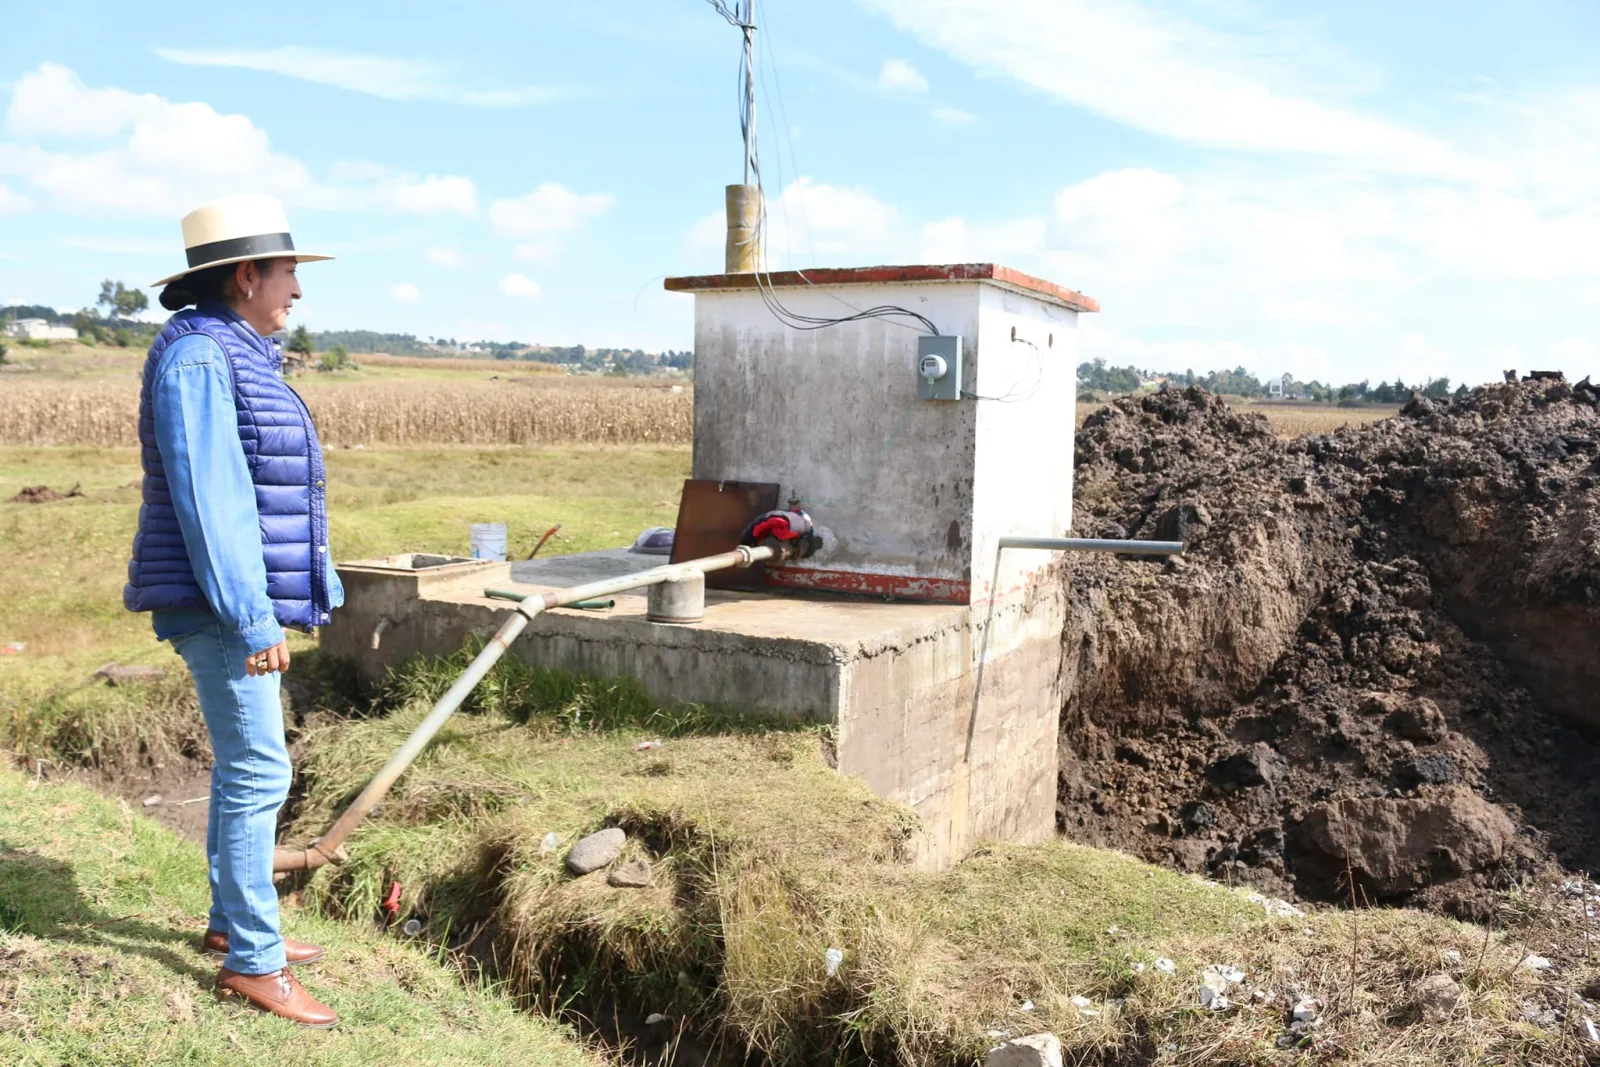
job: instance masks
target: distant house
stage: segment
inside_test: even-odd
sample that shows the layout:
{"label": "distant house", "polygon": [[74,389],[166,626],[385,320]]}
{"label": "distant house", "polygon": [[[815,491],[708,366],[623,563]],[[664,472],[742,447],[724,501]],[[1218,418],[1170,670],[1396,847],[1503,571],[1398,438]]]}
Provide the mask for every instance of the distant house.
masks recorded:
{"label": "distant house", "polygon": [[1282,375],[1268,380],[1268,393],[1270,398],[1285,399],[1295,399],[1294,380],[1289,372]]}
{"label": "distant house", "polygon": [[5,324],[5,336],[23,340],[72,340],[78,338],[78,331],[70,326],[57,326],[39,318],[27,318]]}

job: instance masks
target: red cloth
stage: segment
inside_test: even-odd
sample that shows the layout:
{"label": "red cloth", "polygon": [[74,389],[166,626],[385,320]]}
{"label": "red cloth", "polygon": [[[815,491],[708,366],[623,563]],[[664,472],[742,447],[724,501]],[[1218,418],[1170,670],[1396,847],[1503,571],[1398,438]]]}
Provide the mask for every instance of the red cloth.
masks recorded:
{"label": "red cloth", "polygon": [[768,536],[772,536],[781,541],[795,540],[799,537],[800,533],[792,529],[787,518],[781,515],[774,515],[754,525],[751,532],[751,538],[757,542]]}

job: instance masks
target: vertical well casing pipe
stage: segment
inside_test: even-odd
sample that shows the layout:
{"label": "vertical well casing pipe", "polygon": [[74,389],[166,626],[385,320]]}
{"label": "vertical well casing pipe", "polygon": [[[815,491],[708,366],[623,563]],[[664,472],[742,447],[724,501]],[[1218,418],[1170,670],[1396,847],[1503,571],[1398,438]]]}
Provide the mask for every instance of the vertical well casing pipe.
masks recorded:
{"label": "vertical well casing pipe", "polygon": [[406,740],[324,835],[303,849],[277,848],[274,857],[274,872],[313,870],[342,858],[340,849],[351,833],[380,802],[400,776],[533,619],[546,610],[651,585],[693,574],[742,567],[777,557],[781,553],[771,547],[740,547],[726,553],[653,569],[523,598],[505,623]]}
{"label": "vertical well casing pipe", "polygon": [[725,252],[725,269],[727,273],[755,273],[760,267],[760,232],[761,198],[759,186],[745,184],[726,186],[726,207],[727,229]]}

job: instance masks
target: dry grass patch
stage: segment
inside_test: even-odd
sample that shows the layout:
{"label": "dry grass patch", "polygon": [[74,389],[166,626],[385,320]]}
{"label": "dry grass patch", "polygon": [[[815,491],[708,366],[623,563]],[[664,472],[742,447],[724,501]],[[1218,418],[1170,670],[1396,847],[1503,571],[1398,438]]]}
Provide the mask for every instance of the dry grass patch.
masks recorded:
{"label": "dry grass patch", "polygon": [[549,1023],[518,1012],[501,995],[466,990],[426,952],[349,926],[324,922],[290,908],[283,912],[286,930],[327,947],[328,960],[301,973],[309,988],[342,1014],[340,1028],[316,1035],[264,1013],[216,1003],[210,988],[217,968],[197,950],[209,896],[202,852],[120,803],[80,786],[38,783],[0,767],[0,1063],[22,1067],[120,1067],[131,1064],[213,1067],[294,1063],[325,1067],[519,1064],[528,1067],[597,1067],[601,1061]]}
{"label": "dry grass patch", "polygon": [[[817,727],[756,734],[705,709],[657,709],[626,684],[562,682],[520,666],[490,687],[494,697],[452,723],[350,845],[352,862],[320,873],[307,892],[322,910],[364,924],[393,879],[406,886],[406,909],[469,968],[485,965],[531,1004],[549,1012],[661,1012],[694,1031],[787,1063],[818,1054],[922,1064],[973,1062],[1000,1036],[1055,1030],[1077,1062],[1131,1061],[1179,1065],[1348,1062],[1397,1067],[1437,1062],[1571,1063],[1581,1048],[1577,1017],[1545,1029],[1525,1021],[1525,1001],[1554,995],[1555,980],[1517,964],[1526,950],[1518,938],[1407,910],[1274,916],[1245,894],[1109,852],[1064,843],[990,846],[943,875],[911,870],[903,854],[911,816],[827,768]],[[447,672],[434,663],[428,677],[409,679],[414,703],[389,718],[340,724],[308,742],[309,802],[293,833],[314,835],[404,737]],[[600,874],[572,879],[561,860],[577,837],[607,825],[622,825],[657,879],[651,890],[611,889]],[[1423,1020],[1411,1003],[1420,979],[1448,972],[1465,990],[1448,1019]],[[1198,986],[1212,963],[1245,971],[1226,1012],[1201,1007]],[[1289,1032],[1289,1010],[1303,995],[1317,998],[1319,1024],[1305,1035]],[[1571,962],[1560,983],[1583,982],[1582,962]],[[635,742],[660,737],[664,746],[636,753]],[[830,975],[829,948],[843,955]]]}

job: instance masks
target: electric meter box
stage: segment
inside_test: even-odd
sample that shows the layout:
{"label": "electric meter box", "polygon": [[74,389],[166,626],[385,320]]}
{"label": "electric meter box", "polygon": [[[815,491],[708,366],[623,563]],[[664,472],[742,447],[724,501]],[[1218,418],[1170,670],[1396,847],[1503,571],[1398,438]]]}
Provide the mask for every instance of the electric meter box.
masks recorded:
{"label": "electric meter box", "polygon": [[962,339],[960,335],[920,335],[918,339],[916,374],[918,398],[925,400],[960,400],[962,373]]}

